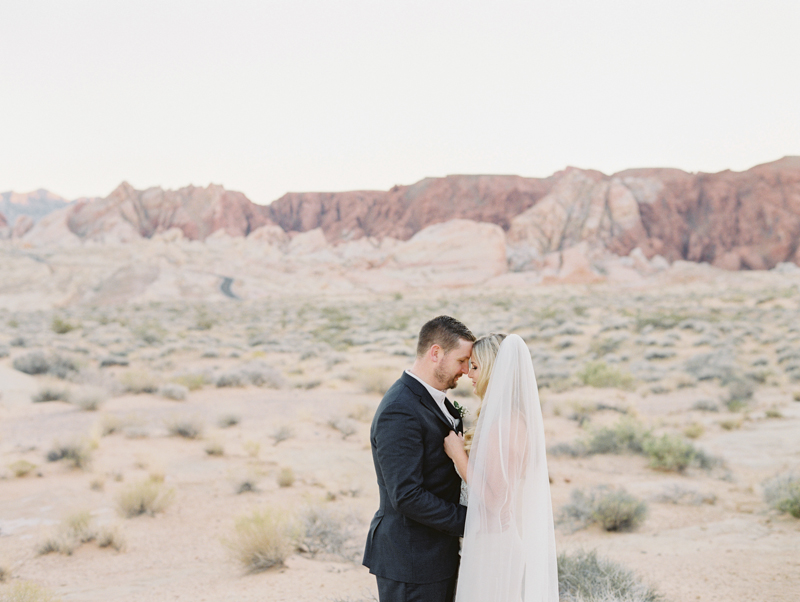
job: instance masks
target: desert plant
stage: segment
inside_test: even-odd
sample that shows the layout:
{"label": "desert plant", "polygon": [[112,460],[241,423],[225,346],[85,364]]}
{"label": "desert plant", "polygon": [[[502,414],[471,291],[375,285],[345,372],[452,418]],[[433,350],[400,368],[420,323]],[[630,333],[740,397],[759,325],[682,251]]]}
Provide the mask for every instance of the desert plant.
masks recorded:
{"label": "desert plant", "polygon": [[36,403],[40,403],[56,401],[61,401],[68,402],[70,399],[70,394],[68,389],[62,387],[46,386],[40,389],[32,398],[32,402]]}
{"label": "desert plant", "polygon": [[779,409],[775,408],[770,408],[765,411],[765,417],[768,418],[783,418],[783,415]]}
{"label": "desert plant", "polygon": [[88,441],[82,439],[64,443],[56,442],[46,456],[48,461],[53,462],[61,460],[65,460],[75,468],[84,469],[88,468],[91,461],[91,446]]}
{"label": "desert plant", "polygon": [[350,535],[350,530],[347,521],[340,515],[327,508],[316,506],[311,506],[304,509],[300,515],[301,535],[299,543],[299,549],[312,555],[323,553],[345,556],[345,545]]}
{"label": "desert plant", "polygon": [[639,580],[633,572],[614,562],[597,557],[596,551],[579,551],[572,554],[561,553],[558,557],[557,562],[559,586],[559,595],[561,602],[660,602],[664,599],[662,595]]}
{"label": "desert plant", "polygon": [[258,491],[257,482],[254,477],[250,476],[241,480],[236,487],[236,493],[239,494],[245,493],[254,492]]}
{"label": "desert plant", "polygon": [[238,368],[230,370],[219,375],[216,380],[216,387],[241,387],[249,384],[255,386],[279,389],[283,387],[285,383],[283,376],[277,369],[271,367],[260,361],[254,361],[243,365]]}
{"label": "desert plant", "polygon": [[746,407],[752,398],[754,393],[754,386],[750,380],[740,379],[733,379],[728,384],[728,396],[725,402],[727,408],[731,411],[738,411]]}
{"label": "desert plant", "polygon": [[117,506],[120,513],[127,518],[139,516],[143,514],[154,515],[165,510],[172,501],[175,493],[173,489],[168,489],[161,483],[148,478],[134,483],[122,489],[117,498]]}
{"label": "desert plant", "polygon": [[284,425],[275,429],[270,436],[273,440],[275,446],[284,441],[294,437],[294,432],[292,428],[288,426]]}
{"label": "desert plant", "polygon": [[166,421],[166,425],[169,433],[174,436],[179,436],[190,439],[196,439],[201,437],[204,429],[203,421],[196,417],[174,417]]}
{"label": "desert plant", "polygon": [[46,374],[50,368],[50,363],[44,353],[40,351],[35,351],[19,356],[15,358],[12,364],[15,369],[24,373],[31,375]]}
{"label": "desert plant", "polygon": [[100,389],[90,388],[85,388],[72,396],[71,402],[83,411],[98,411],[106,401],[107,397],[106,392]]}
{"label": "desert plant", "polygon": [[36,465],[23,459],[21,459],[8,465],[15,477],[21,478],[26,476],[36,469]]}
{"label": "desert plant", "polygon": [[132,370],[124,373],[119,379],[125,391],[133,394],[156,393],[159,387],[158,381],[153,375],[146,371],[142,370]]}
{"label": "desert plant", "polygon": [[107,436],[119,431],[123,427],[123,422],[119,417],[112,414],[104,414],[100,420],[99,427],[101,436]]}
{"label": "desert plant", "polygon": [[345,439],[357,432],[357,426],[355,422],[350,419],[333,418],[328,421],[328,426],[338,431],[342,434],[342,438]]}
{"label": "desert plant", "polygon": [[49,536],[40,542],[36,548],[36,553],[39,555],[45,555],[53,553],[61,554],[69,556],[74,552],[75,546],[74,542],[63,534],[58,533]]}
{"label": "desert plant", "polygon": [[70,332],[80,327],[79,326],[71,323],[58,316],[54,316],[51,322],[51,329],[54,333],[59,334],[65,334]]}
{"label": "desert plant", "polygon": [[235,414],[226,414],[218,417],[217,425],[221,428],[228,428],[236,425],[240,423],[241,417]]}
{"label": "desert plant", "polygon": [[247,572],[253,573],[263,571],[272,567],[282,565],[293,549],[293,541],[296,536],[296,528],[291,519],[284,513],[272,508],[267,508],[238,518],[235,522],[233,538],[224,541],[231,553]]}
{"label": "desert plant", "polygon": [[165,398],[180,401],[185,400],[189,392],[188,387],[175,383],[165,383],[158,388],[158,394]]}
{"label": "desert plant", "polygon": [[172,379],[172,382],[184,386],[190,390],[188,391],[193,391],[201,389],[206,383],[206,376],[202,374],[192,373],[190,374],[185,374],[177,376]]}
{"label": "desert plant", "polygon": [[796,402],[800,402],[800,391],[797,391],[793,393],[793,400]]}
{"label": "desert plant", "polygon": [[0,595],[0,601],[5,602],[59,602],[60,599],[55,597],[51,592],[32,582],[23,581],[13,584],[8,590],[4,591]]}
{"label": "desert plant", "polygon": [[259,455],[260,449],[260,445],[257,441],[247,440],[243,445],[244,451],[251,457],[256,459]]}
{"label": "desert plant", "polygon": [[668,487],[661,493],[654,496],[653,501],[661,503],[683,504],[694,505],[708,504],[712,505],[716,503],[717,499],[716,495],[712,493],[701,493],[695,490],[685,488],[679,485],[673,485]]}
{"label": "desert plant", "polygon": [[648,431],[639,423],[623,417],[618,423],[611,427],[604,427],[592,430],[584,442],[587,454],[616,454],[628,452],[635,453],[642,453],[645,442],[650,435]]}
{"label": "desert plant", "polygon": [[695,410],[709,412],[719,412],[719,408],[717,404],[712,401],[708,400],[699,400],[693,404],[692,409]]}
{"label": "desert plant", "polygon": [[111,548],[117,551],[122,551],[126,546],[126,542],[124,536],[118,527],[106,527],[97,532],[97,543],[100,548]]}
{"label": "desert plant", "polygon": [[694,422],[684,427],[683,432],[684,436],[691,439],[696,439],[703,435],[705,431],[705,427],[700,423]]}
{"label": "desert plant", "polygon": [[615,490],[604,487],[599,487],[586,494],[583,490],[574,490],[571,495],[570,502],[561,509],[557,523],[567,525],[572,531],[584,528],[590,524],[599,523],[605,531],[627,531],[635,529],[645,519],[647,512],[647,506],[645,502],[640,500],[621,489]]}
{"label": "desert plant", "polygon": [[211,441],[205,446],[204,450],[207,455],[214,456],[224,456],[224,448],[221,442],[217,441]]}
{"label": "desert plant", "polygon": [[363,403],[361,404],[357,404],[352,407],[348,414],[348,418],[361,422],[367,423],[371,423],[374,413],[374,409],[369,404]]}
{"label": "desert plant", "polygon": [[394,371],[386,368],[366,368],[359,373],[358,379],[364,392],[371,393],[383,396],[396,379],[397,377]]}
{"label": "desert plant", "polygon": [[644,451],[650,459],[650,467],[658,470],[682,472],[696,459],[697,451],[692,444],[678,436],[665,434],[658,438],[653,437],[646,440],[644,444]]}
{"label": "desert plant", "polygon": [[607,364],[603,361],[594,361],[586,364],[582,370],[577,373],[577,378],[581,381],[583,385],[599,388],[609,388],[630,389],[634,383],[634,379],[630,374],[617,369]]}
{"label": "desert plant", "polygon": [[796,518],[800,518],[800,476],[793,473],[786,473],[775,477],[764,484],[764,496],[766,501],[770,507],[782,513],[787,513]]}
{"label": "desert plant", "polygon": [[743,422],[741,418],[735,419],[728,419],[720,421],[719,424],[724,430],[736,430],[742,427]]}
{"label": "desert plant", "polygon": [[295,481],[295,477],[294,472],[291,467],[282,467],[279,472],[276,479],[278,484],[281,488],[291,487]]}

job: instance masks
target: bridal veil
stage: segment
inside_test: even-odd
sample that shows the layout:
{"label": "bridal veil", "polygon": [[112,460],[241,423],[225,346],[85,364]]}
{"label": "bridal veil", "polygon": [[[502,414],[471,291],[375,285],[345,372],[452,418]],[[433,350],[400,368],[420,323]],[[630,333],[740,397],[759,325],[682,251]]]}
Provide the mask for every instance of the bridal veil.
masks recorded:
{"label": "bridal veil", "polygon": [[553,517],[546,457],[542,414],[530,352],[519,335],[508,335],[501,344],[491,375],[476,428],[468,467],[468,509],[456,598],[456,602],[558,602],[558,584]]}

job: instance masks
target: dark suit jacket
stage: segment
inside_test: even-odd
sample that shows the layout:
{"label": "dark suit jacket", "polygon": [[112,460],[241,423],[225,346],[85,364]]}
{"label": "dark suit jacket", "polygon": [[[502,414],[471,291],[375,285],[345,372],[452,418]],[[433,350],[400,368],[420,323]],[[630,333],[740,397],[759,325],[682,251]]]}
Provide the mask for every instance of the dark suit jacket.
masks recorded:
{"label": "dark suit jacket", "polygon": [[[421,584],[445,580],[456,573],[459,562],[459,537],[463,535],[467,507],[459,505],[461,481],[443,447],[443,440],[453,428],[422,384],[404,372],[383,397],[372,422],[370,438],[380,495],[380,506],[371,523],[367,539],[363,563],[375,575],[396,581]],[[447,401],[448,409],[456,419],[459,413]]]}

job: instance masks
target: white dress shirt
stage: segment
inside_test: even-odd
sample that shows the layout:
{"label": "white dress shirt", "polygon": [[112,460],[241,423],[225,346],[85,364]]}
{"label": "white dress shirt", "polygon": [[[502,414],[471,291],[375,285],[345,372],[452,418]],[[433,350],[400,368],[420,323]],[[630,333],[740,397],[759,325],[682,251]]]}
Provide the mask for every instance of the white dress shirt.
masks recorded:
{"label": "white dress shirt", "polygon": [[408,370],[404,370],[408,375],[414,378],[423,385],[430,394],[444,415],[455,429],[456,427],[458,419],[454,418],[448,411],[445,405],[446,392],[433,388],[419,377]]}

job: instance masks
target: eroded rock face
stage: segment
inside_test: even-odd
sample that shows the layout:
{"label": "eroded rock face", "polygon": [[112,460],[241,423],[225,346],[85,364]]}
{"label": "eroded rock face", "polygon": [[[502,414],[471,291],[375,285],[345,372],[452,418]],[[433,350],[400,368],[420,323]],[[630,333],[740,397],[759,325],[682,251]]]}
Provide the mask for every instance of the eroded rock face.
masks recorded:
{"label": "eroded rock face", "polygon": [[203,188],[189,186],[175,191],[152,188],[142,191],[134,189],[129,183],[123,183],[106,198],[77,204],[68,220],[69,229],[80,238],[105,242],[128,242],[141,238],[148,238],[173,228],[181,230],[186,238],[193,240],[203,240],[220,229],[231,236],[247,236],[251,231],[271,223],[264,208],[253,203],[240,192],[228,191],[216,184]]}
{"label": "eroded rock face", "polygon": [[456,175],[443,178],[428,178],[409,186],[396,186],[388,191],[362,191],[335,193],[289,193],[269,205],[271,219],[287,231],[306,232],[320,227],[330,243],[364,237],[410,239],[414,234],[431,225],[455,219],[466,219],[497,224],[507,230],[511,218],[532,206],[551,189],[551,179],[524,178],[517,176],[478,176]]}

